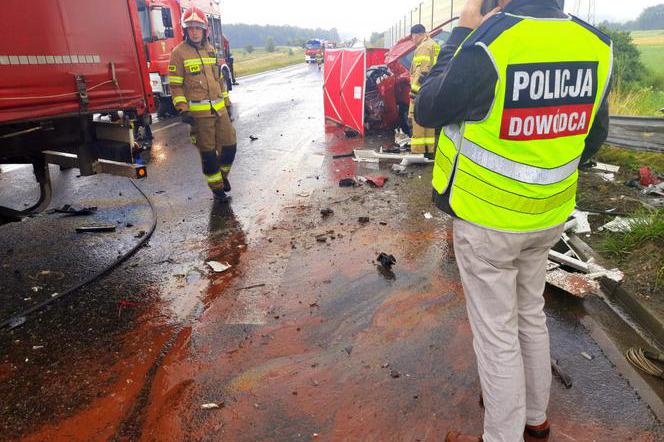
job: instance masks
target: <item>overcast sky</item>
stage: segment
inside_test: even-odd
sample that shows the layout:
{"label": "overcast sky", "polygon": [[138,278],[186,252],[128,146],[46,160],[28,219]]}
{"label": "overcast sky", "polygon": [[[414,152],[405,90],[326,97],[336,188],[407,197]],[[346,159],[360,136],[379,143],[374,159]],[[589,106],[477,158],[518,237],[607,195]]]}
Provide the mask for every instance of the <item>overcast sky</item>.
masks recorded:
{"label": "overcast sky", "polygon": [[[223,0],[221,5],[224,23],[235,23],[287,25],[306,27],[337,28],[343,34],[366,37],[373,31],[384,31],[410,9],[420,3],[416,0],[330,0],[326,1],[306,0]],[[597,15],[599,19],[607,19],[623,21],[635,18],[645,7],[663,3],[664,0],[596,0]],[[575,8],[577,2],[581,3],[581,16],[587,15],[587,0],[567,0],[568,9]]]}

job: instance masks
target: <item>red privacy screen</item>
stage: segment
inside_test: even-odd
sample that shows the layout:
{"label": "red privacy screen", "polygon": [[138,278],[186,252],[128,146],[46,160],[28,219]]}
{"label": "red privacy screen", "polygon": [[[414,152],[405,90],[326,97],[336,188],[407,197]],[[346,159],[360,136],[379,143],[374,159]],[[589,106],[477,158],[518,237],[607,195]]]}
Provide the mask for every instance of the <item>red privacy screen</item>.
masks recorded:
{"label": "red privacy screen", "polygon": [[364,103],[366,68],[366,53],[364,49],[333,49],[325,51],[324,93],[324,106],[326,118],[355,130],[364,136]]}

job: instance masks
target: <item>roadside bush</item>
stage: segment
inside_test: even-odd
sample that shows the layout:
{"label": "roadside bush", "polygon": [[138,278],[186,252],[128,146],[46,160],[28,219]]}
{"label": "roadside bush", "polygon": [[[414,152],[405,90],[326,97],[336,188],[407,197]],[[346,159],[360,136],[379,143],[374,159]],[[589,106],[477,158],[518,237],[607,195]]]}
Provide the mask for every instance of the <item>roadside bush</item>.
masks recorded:
{"label": "roadside bush", "polygon": [[274,40],[272,37],[268,37],[266,41],[266,43],[265,48],[267,52],[271,53],[275,51],[275,45]]}
{"label": "roadside bush", "polygon": [[245,46],[245,51],[249,54],[253,53],[254,51],[254,46],[252,45],[249,45]]}
{"label": "roadside bush", "polygon": [[294,54],[294,52],[292,48],[288,48],[288,56],[293,56]]}
{"label": "roadside bush", "polygon": [[601,30],[609,35],[613,42],[614,48],[614,64],[612,84],[614,86],[618,83],[624,85],[635,85],[645,78],[646,74],[646,69],[640,59],[640,53],[629,32],[612,30],[602,27]]}

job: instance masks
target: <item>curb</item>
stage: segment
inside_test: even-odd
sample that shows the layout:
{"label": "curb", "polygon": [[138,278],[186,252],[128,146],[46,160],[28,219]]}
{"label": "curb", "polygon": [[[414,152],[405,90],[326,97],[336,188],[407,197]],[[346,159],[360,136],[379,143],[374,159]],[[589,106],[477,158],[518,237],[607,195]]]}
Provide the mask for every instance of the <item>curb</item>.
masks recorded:
{"label": "curb", "polygon": [[[600,281],[601,288],[609,300],[616,303],[622,307],[636,323],[652,337],[660,348],[664,348],[664,318],[660,318],[644,303],[640,299],[623,288],[621,284],[603,277]],[[586,260],[592,258],[598,262],[604,261],[589,245],[576,235],[570,235],[570,245]]]}

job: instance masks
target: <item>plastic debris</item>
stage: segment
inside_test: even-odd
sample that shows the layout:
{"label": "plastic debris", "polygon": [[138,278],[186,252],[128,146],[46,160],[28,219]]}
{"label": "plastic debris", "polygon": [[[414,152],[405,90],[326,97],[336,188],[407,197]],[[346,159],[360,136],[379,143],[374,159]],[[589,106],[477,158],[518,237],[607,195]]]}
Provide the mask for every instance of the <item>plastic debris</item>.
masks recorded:
{"label": "plastic debris", "polygon": [[215,403],[207,403],[201,405],[201,409],[208,410],[216,409],[220,409],[221,407],[219,404]]}
{"label": "plastic debris", "polygon": [[433,215],[430,213],[428,212],[424,214],[425,219],[429,220],[433,219]]}
{"label": "plastic debris", "polygon": [[382,188],[387,180],[387,178],[383,176],[360,176],[356,178],[361,182],[365,182],[371,186],[374,187]]}
{"label": "plastic debris", "polygon": [[358,222],[361,224],[366,224],[370,222],[370,218],[367,216],[362,216],[358,218]]}
{"label": "plastic debris", "polygon": [[227,263],[223,263],[215,261],[208,261],[206,264],[216,273],[222,273],[230,269],[232,266]]}
{"label": "plastic debris", "polygon": [[618,173],[620,170],[620,166],[612,165],[599,162],[597,162],[593,168],[593,169],[606,172],[613,173]]}
{"label": "plastic debris", "polygon": [[253,142],[259,139],[257,136],[251,135],[249,137],[251,142]]}
{"label": "plastic debris", "polygon": [[641,168],[639,172],[639,181],[640,185],[645,187],[658,185],[662,180],[653,174],[650,168],[646,166]]}
{"label": "plastic debris", "polygon": [[591,233],[592,231],[588,218],[589,213],[581,211],[575,210],[572,216],[577,220],[576,226],[573,229],[574,233],[578,234],[582,234]]}
{"label": "plastic debris", "polygon": [[322,217],[328,217],[335,213],[334,212],[332,209],[328,208],[324,208],[320,210]]}
{"label": "plastic debris", "polygon": [[586,352],[581,352],[581,356],[582,356],[586,359],[590,361],[594,360],[593,359],[593,357],[589,354]]}
{"label": "plastic debris", "polygon": [[615,219],[599,228],[600,232],[601,231],[607,230],[614,233],[626,233],[631,231],[634,225],[641,220],[634,218],[627,219],[629,218],[616,217]]}

